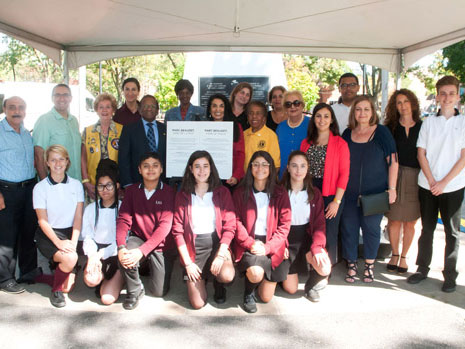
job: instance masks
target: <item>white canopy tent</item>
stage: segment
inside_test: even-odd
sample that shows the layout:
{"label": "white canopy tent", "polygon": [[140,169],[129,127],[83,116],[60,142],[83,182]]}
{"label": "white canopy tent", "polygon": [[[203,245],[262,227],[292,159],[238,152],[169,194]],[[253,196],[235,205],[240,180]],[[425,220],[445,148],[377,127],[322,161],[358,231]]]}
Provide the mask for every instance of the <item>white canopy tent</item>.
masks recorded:
{"label": "white canopy tent", "polygon": [[318,1],[314,0],[177,0],[171,1],[149,0],[41,0],[0,0],[0,31],[25,42],[43,52],[59,64],[62,52],[66,52],[64,65],[71,69],[105,59],[155,53],[209,51],[254,52],[273,52],[302,54],[355,61],[372,65],[394,72],[399,72],[425,55],[464,39],[465,2],[461,0],[333,0]]}

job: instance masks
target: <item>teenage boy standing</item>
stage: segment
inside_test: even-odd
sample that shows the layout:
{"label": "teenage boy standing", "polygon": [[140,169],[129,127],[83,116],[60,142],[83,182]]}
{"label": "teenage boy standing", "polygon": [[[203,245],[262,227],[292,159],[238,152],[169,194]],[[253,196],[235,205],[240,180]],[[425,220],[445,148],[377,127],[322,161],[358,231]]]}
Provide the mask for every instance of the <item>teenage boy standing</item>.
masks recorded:
{"label": "teenage boy standing", "polygon": [[465,116],[460,114],[455,107],[460,99],[459,92],[459,82],[454,76],[445,76],[436,83],[437,100],[441,108],[436,116],[427,117],[422,125],[417,142],[418,152],[418,158],[421,168],[418,180],[422,226],[422,231],[418,243],[417,272],[411,275],[407,281],[412,284],[418,283],[427,277],[432,257],[433,241],[433,236],[439,212],[443,221],[446,238],[444,268],[443,273],[444,277],[443,292],[454,292],[456,288],[456,279],[458,275],[456,268],[460,239],[459,235],[460,231],[461,205],[464,197],[465,177]]}

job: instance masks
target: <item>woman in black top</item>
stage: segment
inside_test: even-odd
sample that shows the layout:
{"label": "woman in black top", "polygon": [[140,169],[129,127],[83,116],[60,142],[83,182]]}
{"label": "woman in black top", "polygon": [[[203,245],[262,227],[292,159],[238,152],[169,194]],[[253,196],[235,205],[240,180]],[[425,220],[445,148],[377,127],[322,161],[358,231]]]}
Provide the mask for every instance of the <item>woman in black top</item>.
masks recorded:
{"label": "woman in black top", "polygon": [[281,122],[286,120],[287,116],[285,112],[283,104],[284,102],[284,94],[287,90],[282,86],[277,85],[273,87],[268,94],[268,102],[272,105],[272,110],[268,112],[266,122],[266,126],[276,132],[277,127]]}
{"label": "woman in black top", "polygon": [[[407,272],[408,268],[406,257],[414,236],[416,222],[420,215],[420,209],[418,195],[418,175],[420,168],[417,158],[417,149],[416,145],[421,125],[419,106],[418,100],[414,93],[407,89],[401,89],[394,92],[389,101],[386,110],[386,115],[385,124],[391,131],[395,140],[398,154],[399,168],[397,183],[397,191],[398,195],[395,203],[391,205],[391,209],[386,215],[388,219],[388,229],[392,251],[392,256],[387,266],[388,271],[397,272],[401,274]],[[402,249],[402,253],[399,255],[399,245],[401,228],[403,228]]]}

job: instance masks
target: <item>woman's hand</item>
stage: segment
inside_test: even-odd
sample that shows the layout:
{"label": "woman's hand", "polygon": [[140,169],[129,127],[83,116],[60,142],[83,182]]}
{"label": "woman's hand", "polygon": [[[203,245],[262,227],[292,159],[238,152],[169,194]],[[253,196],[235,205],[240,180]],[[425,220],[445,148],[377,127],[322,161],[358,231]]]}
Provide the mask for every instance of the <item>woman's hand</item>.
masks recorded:
{"label": "woman's hand", "polygon": [[438,181],[440,182],[435,182],[430,188],[432,194],[436,196],[438,196],[442,194],[444,189],[446,185],[447,184],[442,181]]}
{"label": "woman's hand", "polygon": [[389,198],[389,204],[393,204],[396,200],[397,195],[396,193],[396,189],[390,189],[388,190]]}
{"label": "woman's hand", "polygon": [[326,219],[330,219],[334,218],[337,214],[338,213],[339,205],[337,202],[333,201],[326,207],[325,212],[326,212],[325,217]]}
{"label": "woman's hand", "polygon": [[102,263],[98,255],[97,254],[92,256],[91,255],[88,260],[86,269],[87,273],[92,274],[100,273],[102,268]]}
{"label": "woman's hand", "polygon": [[71,253],[76,251],[76,245],[73,241],[66,239],[68,240],[58,240],[55,245],[61,252],[67,253]]}
{"label": "woman's hand", "polygon": [[235,177],[231,177],[225,182],[228,184],[232,186],[236,185],[238,182],[238,181]]}
{"label": "woman's hand", "polygon": [[223,256],[217,255],[212,262],[210,272],[211,270],[212,275],[216,277],[220,272],[223,265],[225,259]]}
{"label": "woman's hand", "polygon": [[285,260],[289,259],[289,252],[288,248],[285,248],[284,255],[283,259]]}
{"label": "woman's hand", "polygon": [[260,241],[255,241],[252,246],[250,250],[251,253],[255,255],[261,256],[265,256],[266,254],[265,245]]}
{"label": "woman's hand", "polygon": [[84,187],[87,192],[89,196],[92,200],[95,200],[95,186],[93,185],[89,182],[88,182],[84,184]]}
{"label": "woman's hand", "polygon": [[200,268],[193,262],[186,266],[186,271],[189,281],[194,282],[200,281],[202,272],[200,269]]}

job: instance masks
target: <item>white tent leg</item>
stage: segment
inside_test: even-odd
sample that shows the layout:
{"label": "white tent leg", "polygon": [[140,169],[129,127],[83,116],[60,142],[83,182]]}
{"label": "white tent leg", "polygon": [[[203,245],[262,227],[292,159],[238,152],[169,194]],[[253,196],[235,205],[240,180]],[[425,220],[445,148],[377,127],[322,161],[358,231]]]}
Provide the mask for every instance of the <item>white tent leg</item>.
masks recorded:
{"label": "white tent leg", "polygon": [[69,84],[69,74],[68,61],[67,59],[68,53],[67,51],[63,51],[63,81],[65,84]]}
{"label": "white tent leg", "polygon": [[387,105],[388,99],[388,93],[389,77],[389,73],[386,69],[382,69],[381,74],[381,86],[382,94],[381,113],[381,118],[384,119],[384,115],[385,109]]}

